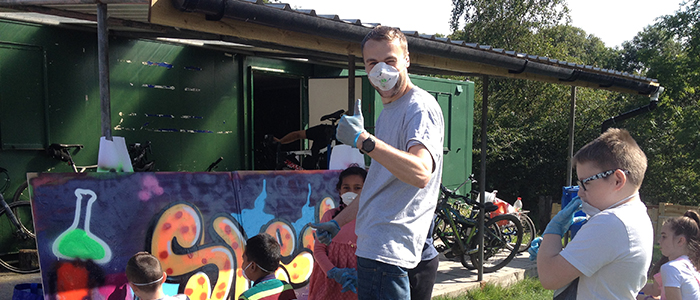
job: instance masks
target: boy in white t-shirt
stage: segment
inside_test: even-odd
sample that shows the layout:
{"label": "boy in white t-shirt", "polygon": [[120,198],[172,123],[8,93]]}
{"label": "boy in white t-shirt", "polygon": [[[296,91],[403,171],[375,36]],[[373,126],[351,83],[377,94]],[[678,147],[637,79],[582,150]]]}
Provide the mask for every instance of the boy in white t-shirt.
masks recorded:
{"label": "boy in white t-shirt", "polygon": [[[551,220],[544,232],[537,256],[538,274],[544,288],[556,290],[554,299],[633,299],[646,282],[646,272],[650,265],[653,246],[653,229],[644,204],[638,194],[647,166],[646,156],[626,130],[611,128],[593,141],[581,148],[573,158],[579,183],[578,199],[574,200]],[[562,249],[562,237],[572,223],[574,214],[580,206],[590,219],[578,232],[575,238],[566,247]]]}

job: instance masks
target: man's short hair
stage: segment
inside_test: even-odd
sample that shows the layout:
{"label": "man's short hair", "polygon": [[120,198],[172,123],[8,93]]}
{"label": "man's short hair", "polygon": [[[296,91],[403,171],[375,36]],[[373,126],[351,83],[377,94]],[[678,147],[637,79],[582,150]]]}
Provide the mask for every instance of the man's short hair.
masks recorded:
{"label": "man's short hair", "polygon": [[626,129],[611,128],[597,138],[581,148],[573,157],[573,165],[583,163],[593,163],[604,171],[615,169],[621,169],[629,171],[627,178],[629,183],[638,188],[641,186],[647,166],[647,157]]}
{"label": "man's short hair", "polygon": [[163,278],[163,272],[162,267],[158,259],[154,256],[147,252],[138,252],[128,260],[126,267],[126,275],[129,282],[135,285],[141,290],[147,293],[155,292],[160,286],[161,281]]}
{"label": "man's short hair", "polygon": [[249,262],[254,262],[260,267],[270,272],[274,272],[278,269],[280,260],[281,258],[280,245],[275,238],[266,233],[261,233],[247,240],[246,247],[244,252]]}
{"label": "man's short hair", "polygon": [[397,39],[400,41],[401,47],[404,52],[404,55],[408,55],[408,45],[407,40],[404,34],[397,28],[386,26],[382,26],[380,25],[373,28],[364,38],[361,43],[361,48],[364,52],[364,46],[368,40],[373,40],[377,41],[384,40],[391,42]]}

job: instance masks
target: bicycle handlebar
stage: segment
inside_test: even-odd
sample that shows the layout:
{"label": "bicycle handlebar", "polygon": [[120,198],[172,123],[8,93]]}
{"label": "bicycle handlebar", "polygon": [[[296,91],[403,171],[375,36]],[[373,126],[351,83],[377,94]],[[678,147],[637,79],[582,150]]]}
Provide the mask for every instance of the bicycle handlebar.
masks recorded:
{"label": "bicycle handlebar", "polygon": [[340,119],[345,112],[344,108],[339,110],[333,113],[325,115],[320,118],[320,121],[330,120],[330,121],[334,122]]}
{"label": "bicycle handlebar", "polygon": [[466,203],[470,205],[474,205],[476,203],[472,199],[467,196],[457,194],[456,192],[451,190],[447,188],[443,185],[441,183],[441,190],[445,195],[444,200],[441,200],[444,202],[451,198],[454,199],[462,200]]}
{"label": "bicycle handlebar", "polygon": [[75,148],[80,149],[84,148],[84,145],[80,144],[60,144],[54,143],[49,146],[49,148],[54,149],[66,149]]}
{"label": "bicycle handlebar", "polygon": [[207,172],[210,172],[217,167],[217,166],[223,159],[223,157],[219,157],[216,161],[209,165],[208,169],[207,167]]}
{"label": "bicycle handlebar", "polygon": [[480,203],[474,200],[469,197],[464,195],[460,195],[441,184],[441,190],[445,197],[441,197],[439,205],[446,205],[449,198],[453,199],[460,200],[464,201],[467,205],[473,206],[473,209],[479,210],[483,207],[485,212],[491,212],[497,210],[498,206],[490,202]]}

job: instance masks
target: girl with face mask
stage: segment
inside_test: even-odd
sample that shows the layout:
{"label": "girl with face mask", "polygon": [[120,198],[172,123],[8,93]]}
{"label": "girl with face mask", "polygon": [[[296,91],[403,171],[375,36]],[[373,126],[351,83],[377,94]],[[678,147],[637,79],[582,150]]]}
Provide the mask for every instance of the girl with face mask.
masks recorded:
{"label": "girl with face mask", "polygon": [[[348,299],[357,299],[356,286],[357,277],[356,272],[356,258],[355,253],[356,247],[355,222],[353,221],[342,227],[338,235],[334,237],[329,246],[316,241],[313,254],[315,259],[314,268],[310,279],[308,300],[319,299],[331,299],[335,300]],[[320,222],[328,222],[353,201],[358,201],[367,173],[365,169],[357,166],[351,166],[340,173],[336,189],[341,200],[339,206],[326,212]]]}

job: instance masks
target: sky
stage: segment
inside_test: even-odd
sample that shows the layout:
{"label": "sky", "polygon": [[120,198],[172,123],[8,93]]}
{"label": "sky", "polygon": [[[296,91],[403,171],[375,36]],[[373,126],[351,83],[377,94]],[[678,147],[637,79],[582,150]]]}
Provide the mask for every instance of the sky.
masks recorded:
{"label": "sky", "polygon": [[[451,0],[346,0],[281,0],[280,2],[289,4],[296,9],[314,9],[317,14],[336,14],[342,19],[359,19],[365,23],[378,23],[407,30],[430,34],[439,33],[447,35],[450,33],[449,22],[451,14]],[[646,26],[655,23],[654,19],[663,15],[672,14],[679,9],[680,0],[568,0],[572,25],[598,37],[609,47],[621,46],[624,41],[629,41]]]}

